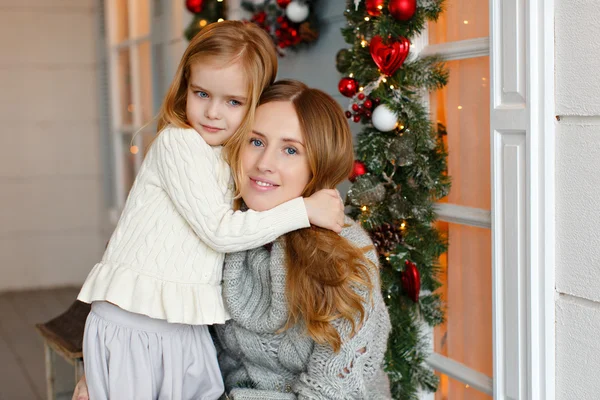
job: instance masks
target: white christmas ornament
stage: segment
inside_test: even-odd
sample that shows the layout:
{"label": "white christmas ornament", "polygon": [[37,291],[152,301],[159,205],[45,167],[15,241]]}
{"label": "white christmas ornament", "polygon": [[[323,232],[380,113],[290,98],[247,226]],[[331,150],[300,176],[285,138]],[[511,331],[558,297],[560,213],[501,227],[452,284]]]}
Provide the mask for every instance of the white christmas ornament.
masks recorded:
{"label": "white christmas ornament", "polygon": [[307,19],[309,15],[309,8],[307,4],[297,1],[293,1],[285,8],[286,15],[289,20],[296,23],[300,23]]}
{"label": "white christmas ornament", "polygon": [[372,114],[372,123],[374,127],[378,130],[383,132],[387,132],[395,129],[398,123],[397,116],[387,105],[383,104],[375,108]]}

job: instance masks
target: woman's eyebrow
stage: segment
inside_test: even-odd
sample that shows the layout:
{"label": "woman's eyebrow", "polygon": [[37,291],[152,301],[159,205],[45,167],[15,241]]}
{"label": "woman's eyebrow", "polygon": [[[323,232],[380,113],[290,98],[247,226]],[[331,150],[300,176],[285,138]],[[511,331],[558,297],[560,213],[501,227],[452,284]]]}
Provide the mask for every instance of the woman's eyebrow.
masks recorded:
{"label": "woman's eyebrow", "polygon": [[[281,139],[281,141],[286,142],[291,142],[299,144],[304,147],[305,147],[304,143],[300,140],[292,138],[287,138],[285,137]],[[252,130],[252,133],[262,137],[266,139],[267,137],[266,135],[258,131],[254,130]]]}
{"label": "woman's eyebrow", "polygon": [[282,138],[282,141],[287,142],[291,142],[299,144],[302,146],[304,146],[304,143],[301,141],[297,139],[289,138]]}

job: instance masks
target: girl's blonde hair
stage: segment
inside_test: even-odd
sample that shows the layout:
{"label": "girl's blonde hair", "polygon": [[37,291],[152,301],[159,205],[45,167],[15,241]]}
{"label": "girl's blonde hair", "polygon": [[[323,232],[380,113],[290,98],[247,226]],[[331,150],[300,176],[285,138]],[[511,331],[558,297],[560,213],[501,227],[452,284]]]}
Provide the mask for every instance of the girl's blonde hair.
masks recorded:
{"label": "girl's blonde hair", "polygon": [[[313,226],[285,234],[287,271],[286,294],[290,313],[287,328],[301,321],[306,326],[309,335],[318,343],[331,345],[335,352],[340,350],[342,340],[332,323],[335,319],[345,318],[352,324],[352,335],[365,317],[364,298],[356,290],[371,293],[372,287],[369,270],[372,265],[363,254],[372,247],[359,249],[335,232]],[[306,149],[311,177],[301,196],[309,196],[320,189],[333,188],[348,177],[353,165],[353,148],[352,135],[345,115],[338,103],[329,95],[319,90],[310,88],[300,82],[292,80],[282,80],[272,85],[263,92],[259,105],[279,101],[292,103],[298,117]],[[234,154],[231,165],[238,189],[242,178],[239,166],[241,162],[239,148]]]}
{"label": "girl's blonde hair", "polygon": [[234,134],[227,142],[225,155],[227,155],[227,148],[236,146],[246,135],[251,128],[255,111],[261,94],[264,89],[274,82],[277,72],[277,55],[272,40],[266,32],[255,24],[238,21],[225,21],[206,25],[190,42],[182,57],[174,78],[166,95],[158,115],[157,129],[158,133],[169,124],[183,128],[189,128],[186,112],[186,105],[187,93],[192,64],[203,62],[217,62],[227,65],[239,62],[247,75],[248,86],[247,90],[248,110],[239,127]]}

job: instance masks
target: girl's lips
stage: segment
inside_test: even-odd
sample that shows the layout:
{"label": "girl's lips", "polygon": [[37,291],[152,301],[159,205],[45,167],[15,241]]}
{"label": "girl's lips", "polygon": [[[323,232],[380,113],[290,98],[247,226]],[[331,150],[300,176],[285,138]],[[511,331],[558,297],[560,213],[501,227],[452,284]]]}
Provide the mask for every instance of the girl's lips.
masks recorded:
{"label": "girl's lips", "polygon": [[202,124],[201,123],[202,128],[208,132],[211,133],[215,133],[223,129],[206,125]]}
{"label": "girl's lips", "polygon": [[[267,180],[256,179],[254,178],[249,178],[251,183],[251,187],[256,190],[259,191],[264,192],[273,190],[279,187],[279,185],[274,184],[271,182]],[[269,184],[271,185],[261,185],[257,182],[260,182]]]}

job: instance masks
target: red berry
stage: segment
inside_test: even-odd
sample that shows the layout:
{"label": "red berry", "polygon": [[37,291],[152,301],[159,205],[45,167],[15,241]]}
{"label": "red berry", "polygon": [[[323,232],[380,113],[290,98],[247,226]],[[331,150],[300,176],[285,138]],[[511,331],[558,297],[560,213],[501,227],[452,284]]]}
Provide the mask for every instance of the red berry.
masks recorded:
{"label": "red berry", "polygon": [[375,98],[374,97],[373,102],[375,105],[379,105],[381,101],[380,100],[379,98]]}
{"label": "red berry", "polygon": [[358,99],[361,100],[363,100],[365,97],[364,93],[359,93],[358,95]]}
{"label": "red berry", "polygon": [[370,111],[366,111],[365,115],[367,118],[371,118],[372,114]]}
{"label": "red berry", "polygon": [[360,115],[354,115],[353,120],[356,123],[360,122],[361,118]]}
{"label": "red berry", "polygon": [[371,109],[373,105],[372,101],[368,99],[364,102],[364,107],[368,109]]}
{"label": "red berry", "polygon": [[360,108],[358,104],[354,103],[356,104],[352,104],[352,110],[356,112],[359,111]]}
{"label": "red berry", "polygon": [[346,111],[345,114],[347,118],[351,118],[352,114],[350,111]]}

